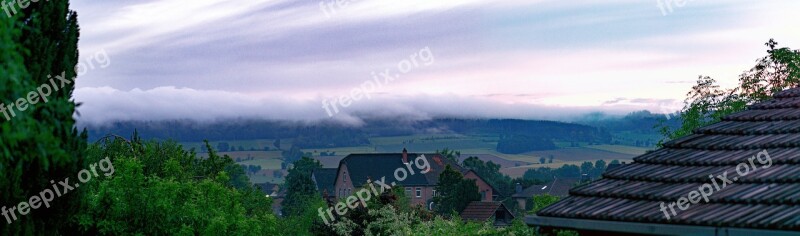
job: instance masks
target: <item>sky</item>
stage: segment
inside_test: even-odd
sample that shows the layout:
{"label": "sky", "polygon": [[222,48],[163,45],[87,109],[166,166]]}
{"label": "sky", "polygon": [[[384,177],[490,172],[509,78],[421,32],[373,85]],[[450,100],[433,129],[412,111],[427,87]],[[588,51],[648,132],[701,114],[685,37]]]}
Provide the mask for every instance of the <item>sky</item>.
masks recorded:
{"label": "sky", "polygon": [[688,90],[700,75],[710,76],[729,87],[735,86],[739,75],[767,53],[764,43],[774,37],[782,46],[800,48],[800,20],[792,10],[800,8],[800,1],[744,1],[676,0],[604,1],[481,0],[342,0],[338,1],[188,0],[72,0],[72,7],[79,14],[81,63],[87,70],[78,77],[74,100],[81,103],[78,120],[95,124],[123,120],[160,120],[183,119],[210,121],[238,118],[285,120],[334,120],[357,123],[363,117],[406,117],[420,119],[439,117],[511,118],[564,120],[591,112],[622,114],[640,109],[665,114],[679,109]]}

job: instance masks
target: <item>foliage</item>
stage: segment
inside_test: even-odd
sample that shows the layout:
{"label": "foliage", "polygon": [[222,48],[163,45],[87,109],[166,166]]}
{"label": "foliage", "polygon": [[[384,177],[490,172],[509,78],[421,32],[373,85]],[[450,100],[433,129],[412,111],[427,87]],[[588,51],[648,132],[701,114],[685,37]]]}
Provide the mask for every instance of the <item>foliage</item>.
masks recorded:
{"label": "foliage", "polygon": [[660,125],[659,130],[665,138],[658,144],[662,146],[665,141],[679,138],[690,134],[696,129],[719,121],[725,116],[745,109],[749,105],[770,99],[774,93],[800,85],[800,50],[794,50],[787,48],[777,48],[778,43],[771,38],[765,45],[769,47],[767,51],[768,55],[759,59],[753,68],[742,73],[739,77],[739,86],[731,89],[722,89],[713,78],[706,76],[700,76],[696,83],[688,93],[684,103],[684,107],[679,113],[682,122],[680,127],[672,128],[667,125]]}
{"label": "foliage", "polygon": [[547,194],[541,194],[543,195],[539,195],[533,196],[533,204],[532,209],[528,212],[532,213],[535,213],[542,209],[559,201],[559,197]]}
{"label": "foliage", "polygon": [[508,208],[515,208],[517,205],[515,201],[509,197],[514,194],[516,190],[516,185],[520,184],[522,188],[530,187],[530,185],[543,183],[539,181],[531,179],[517,178],[513,179],[506,175],[500,172],[500,165],[491,161],[485,162],[476,157],[469,157],[462,162],[462,166],[474,171],[490,185],[497,189],[500,195],[505,197],[504,202]]}
{"label": "foliage", "polygon": [[[91,193],[86,195],[82,207],[75,215],[82,234],[119,235],[141,234],[148,235],[212,235],[227,234],[254,235],[273,234],[277,233],[277,220],[271,212],[271,201],[259,191],[249,185],[243,169],[227,156],[218,156],[215,151],[208,146],[208,158],[197,157],[195,153],[184,151],[181,146],[173,142],[141,142],[135,135],[131,142],[118,139],[108,140],[99,145],[89,147],[87,157],[89,161],[93,162],[109,156],[116,170],[109,178],[101,177],[88,182],[85,188]],[[245,184],[240,183],[242,177]]]}
{"label": "foliage", "polygon": [[367,203],[367,207],[360,207],[353,211],[349,211],[345,216],[339,218],[331,227],[319,224],[315,227],[314,235],[340,235],[344,236],[357,235],[418,235],[422,236],[433,235],[535,235],[534,228],[529,227],[518,218],[514,220],[512,225],[504,228],[497,228],[492,225],[492,221],[482,222],[463,221],[458,215],[453,215],[450,219],[446,219],[441,216],[435,216],[423,208],[409,207],[407,199],[403,194],[403,188],[397,187],[385,192],[378,198],[371,198]]}
{"label": "foliage", "polygon": [[293,163],[294,163],[301,159],[305,154],[302,151],[298,146],[292,145],[289,150],[282,151],[281,154],[283,158],[284,167],[288,167],[288,165],[286,164]]}
{"label": "foliage", "polygon": [[[74,69],[78,59],[77,47],[79,32],[76,13],[68,9],[68,1],[43,2],[31,3],[12,17],[0,17],[0,78],[0,106],[11,106],[13,110],[5,110],[9,117],[0,113],[0,187],[0,202],[9,207],[28,200],[43,190],[51,188],[51,180],[62,180],[68,177],[74,179],[79,170],[84,167],[84,151],[86,147],[86,136],[75,128],[74,116],[77,105],[71,98],[75,83],[64,84],[57,92],[54,87],[46,102],[37,95],[35,104],[28,104],[24,112],[14,105],[21,99],[25,99],[41,85],[49,83],[48,75],[65,77],[72,80],[76,74]],[[49,208],[32,209],[24,217],[17,212],[18,220],[0,227],[0,235],[53,234],[60,232],[68,233],[72,231],[72,213],[76,210],[85,190],[78,188],[52,201]]]}
{"label": "foliage", "polygon": [[444,171],[440,175],[438,185],[436,186],[437,196],[434,196],[433,201],[437,212],[441,214],[447,215],[453,212],[461,212],[470,202],[480,200],[480,196],[478,188],[473,179],[464,179],[462,174],[447,164]]}
{"label": "foliage", "polygon": [[285,189],[287,190],[285,199],[282,204],[283,216],[295,216],[303,214],[304,206],[317,199],[317,198],[321,198],[311,177],[312,171],[323,166],[317,160],[307,157],[303,157],[294,163],[294,167],[289,172],[286,178]]}
{"label": "foliage", "polygon": [[461,153],[460,151],[456,151],[451,149],[446,148],[440,151],[438,150],[437,149],[436,153],[441,155],[445,158],[450,160],[453,163],[460,163],[459,159],[461,155]]}
{"label": "foliage", "polygon": [[[565,165],[559,168],[555,169],[548,167],[541,167],[527,170],[523,175],[523,179],[546,183],[553,181],[554,178],[577,178],[581,177],[581,174],[587,174],[592,179],[596,179],[600,178],[607,167],[606,162],[602,160],[598,160],[594,163],[587,161],[582,163],[580,167],[575,165]],[[618,159],[611,162],[612,163],[619,163]]]}

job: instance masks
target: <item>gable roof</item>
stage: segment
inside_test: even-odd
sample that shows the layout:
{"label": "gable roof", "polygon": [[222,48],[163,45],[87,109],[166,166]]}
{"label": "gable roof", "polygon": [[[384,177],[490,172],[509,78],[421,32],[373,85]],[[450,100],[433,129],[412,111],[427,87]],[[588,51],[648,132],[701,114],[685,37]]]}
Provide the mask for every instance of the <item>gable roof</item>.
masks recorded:
{"label": "gable roof", "polygon": [[[369,179],[373,180],[378,180],[382,177],[386,177],[385,179],[389,184],[395,180],[394,173],[399,167],[407,170],[405,165],[402,160],[402,153],[378,153],[376,154],[351,154],[347,156],[340,161],[340,166],[346,164],[349,172],[348,174],[354,185],[359,187],[364,184]],[[431,185],[428,180],[427,175],[421,174],[413,163],[418,156],[423,154],[407,153],[408,161],[412,163],[411,167],[416,173],[412,175],[410,172],[403,181],[397,181],[396,184],[409,186],[414,185]],[[425,154],[427,157],[432,154]]]}
{"label": "gable roof", "polygon": [[335,190],[335,180],[337,173],[338,168],[319,168],[312,171],[312,179],[315,183],[318,191],[322,194],[325,190],[330,196],[334,196],[336,194]]}
{"label": "gable roof", "polygon": [[[438,180],[440,175],[448,165],[463,174],[465,174],[471,170],[464,168],[454,161],[443,157],[442,155],[434,153],[421,154],[415,153],[407,153],[407,157],[415,173],[413,175],[408,171],[406,166],[402,161],[402,153],[376,153],[372,154],[351,154],[347,156],[340,161],[340,165],[346,164],[350,173],[347,173],[356,185],[366,183],[368,178],[374,181],[382,177],[386,177],[387,182],[394,180],[394,171],[400,168],[405,169],[408,175],[404,181],[398,181],[396,184],[406,186],[434,186],[438,184]],[[431,169],[423,175],[416,165],[415,160],[422,155],[426,158]],[[484,178],[479,176],[482,180]]]}
{"label": "gable roof", "polygon": [[488,202],[474,201],[469,203],[460,215],[463,220],[480,221],[485,221],[493,217],[498,210],[506,211],[510,215],[513,217],[513,214],[506,208],[502,202]]}
{"label": "gable roof", "polygon": [[[572,189],[569,197],[539,211],[529,222],[556,222],[563,218],[571,218],[573,226],[577,219],[585,219],[584,226],[590,221],[627,222],[632,226],[632,222],[649,223],[650,227],[701,226],[730,228],[734,230],[768,230],[780,232],[784,230],[800,230],[800,87],[777,93],[772,100],[752,105],[747,110],[729,115],[720,122],[695,130],[692,135],[665,143],[664,148],[635,157],[634,162],[605,172],[601,180]],[[701,201],[684,210],[676,210],[678,214],[668,220],[660,208],[660,202],[668,204],[688,195],[692,191],[711,181],[708,175],[722,175],[726,170],[729,178],[738,177],[737,181],[715,191],[708,197],[709,203]],[[748,163],[747,159],[766,149],[772,163],[769,168],[755,160],[756,170],[740,177],[735,167],[741,163]],[[556,227],[567,226],[554,223],[548,226]]]}
{"label": "gable roof", "polygon": [[[444,171],[447,165],[450,165],[454,170],[458,171],[463,174],[465,174],[467,170],[459,165],[458,163],[453,161],[438,154],[424,154],[429,163],[431,170],[424,174],[428,182],[432,185],[437,185],[440,174]],[[408,158],[412,161],[415,159]]]}
{"label": "gable roof", "polygon": [[523,190],[522,192],[513,194],[512,197],[517,198],[528,198],[532,197],[536,195],[548,194],[554,196],[565,197],[569,195],[569,190],[581,179],[577,178],[555,178],[554,181],[547,184],[541,185],[533,185]]}

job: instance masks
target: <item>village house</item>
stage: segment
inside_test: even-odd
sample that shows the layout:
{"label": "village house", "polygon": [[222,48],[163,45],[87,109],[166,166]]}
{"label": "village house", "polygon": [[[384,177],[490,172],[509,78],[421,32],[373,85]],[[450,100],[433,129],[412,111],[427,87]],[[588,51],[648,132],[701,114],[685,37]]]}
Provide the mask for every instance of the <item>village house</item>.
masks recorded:
{"label": "village house", "polygon": [[410,174],[402,181],[395,181],[396,185],[404,188],[405,194],[410,200],[411,205],[422,205],[429,209],[433,207],[432,201],[438,181],[439,176],[447,165],[461,172],[465,179],[474,179],[481,195],[480,201],[488,202],[495,201],[499,198],[497,191],[472,170],[465,169],[456,163],[438,154],[425,154],[409,153],[404,148],[402,153],[351,154],[342,159],[338,166],[333,188],[333,193],[337,201],[353,194],[369,181],[379,180],[384,177],[388,183],[394,182],[395,171],[399,168],[407,168],[406,164],[416,160],[420,155],[424,155],[430,166],[430,170],[423,174],[419,172]]}

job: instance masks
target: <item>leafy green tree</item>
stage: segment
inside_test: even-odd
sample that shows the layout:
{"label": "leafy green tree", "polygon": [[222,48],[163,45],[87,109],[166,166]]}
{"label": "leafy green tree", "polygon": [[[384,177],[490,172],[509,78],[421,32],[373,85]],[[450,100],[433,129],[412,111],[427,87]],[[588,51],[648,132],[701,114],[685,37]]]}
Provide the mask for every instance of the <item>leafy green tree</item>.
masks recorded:
{"label": "leafy green tree", "polygon": [[666,141],[682,137],[690,134],[696,129],[720,121],[722,117],[726,116],[732,113],[744,110],[749,105],[769,99],[774,93],[800,85],[800,50],[795,50],[788,48],[777,48],[778,43],[771,38],[765,45],[769,48],[767,51],[768,55],[759,59],[753,68],[742,73],[739,77],[739,86],[731,89],[724,89],[719,86],[716,80],[707,76],[700,76],[697,82],[687,94],[683,108],[678,114],[681,120],[681,126],[674,129],[662,122],[658,127],[664,138],[657,145],[661,146]]}
{"label": "leafy green tree", "polygon": [[[86,146],[86,135],[77,131],[73,117],[77,105],[71,98],[74,87],[75,69],[78,59],[78,31],[77,14],[69,9],[69,1],[59,1],[47,2],[41,1],[21,10],[12,17],[0,17],[0,63],[0,105],[7,106],[0,115],[0,171],[0,202],[9,207],[25,202],[45,189],[52,188],[51,180],[58,181],[70,177],[73,182],[80,169],[84,167],[84,154]],[[50,206],[30,210],[25,216],[16,211],[16,220],[10,223],[4,222],[0,230],[1,235],[51,235],[57,232],[68,234],[73,231],[72,216],[85,190],[78,188],[50,202]],[[50,87],[49,96],[29,96],[30,92],[38,93],[36,89],[51,82],[49,76],[63,77],[70,83],[57,81],[57,87]],[[26,105],[13,106],[22,100],[33,100]]]}
{"label": "leafy green tree", "polygon": [[599,178],[605,171],[607,167],[606,162],[603,160],[597,160],[594,165],[594,170],[590,175],[595,178]]}
{"label": "leafy green tree", "polygon": [[446,148],[440,151],[438,150],[435,152],[443,157],[448,159],[454,163],[460,163],[458,158],[461,156],[461,153],[462,152],[453,150]]}
{"label": "leafy green tree", "polygon": [[302,151],[298,146],[292,145],[292,147],[288,150],[282,151],[282,155],[284,163],[293,163],[299,160],[305,155],[310,157],[312,155],[307,155],[304,153]]}
{"label": "leafy green tree", "polygon": [[447,216],[453,212],[461,212],[470,202],[480,200],[480,194],[474,179],[464,179],[462,174],[458,171],[447,165],[444,171],[440,175],[438,185],[436,186],[437,196],[434,196],[433,202],[436,207],[436,211]]}
{"label": "leafy green tree", "polygon": [[[175,142],[143,142],[135,136],[131,141],[119,139],[107,140],[88,148],[87,161],[96,162],[104,158],[109,158],[114,170],[107,176],[102,175],[80,187],[92,193],[85,196],[79,210],[75,212],[78,234],[87,235],[217,235],[222,234],[245,235],[278,235],[278,220],[272,213],[270,199],[248,184],[237,187],[237,174],[228,172],[235,169],[244,170],[227,156],[218,156],[206,141],[209,157],[200,159],[194,152],[188,152]],[[249,182],[244,175],[244,183]]]}
{"label": "leafy green tree", "polygon": [[591,175],[596,172],[593,163],[589,161],[585,161],[587,162],[583,162],[580,167],[581,174],[586,174]]}
{"label": "leafy green tree", "polygon": [[317,198],[321,198],[311,177],[311,173],[315,169],[323,167],[318,161],[309,157],[303,157],[294,163],[294,167],[288,171],[290,172],[286,177],[285,187],[287,191],[285,199],[282,204],[282,209],[284,216],[295,216],[302,215],[306,205]]}
{"label": "leafy green tree", "polygon": [[542,209],[559,201],[559,197],[548,194],[541,194],[543,195],[539,195],[533,196],[533,208],[528,212],[534,214],[537,212]]}

